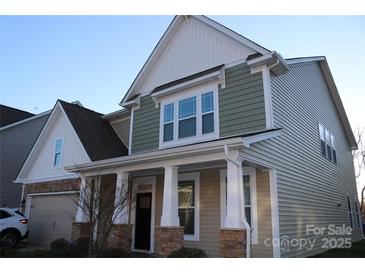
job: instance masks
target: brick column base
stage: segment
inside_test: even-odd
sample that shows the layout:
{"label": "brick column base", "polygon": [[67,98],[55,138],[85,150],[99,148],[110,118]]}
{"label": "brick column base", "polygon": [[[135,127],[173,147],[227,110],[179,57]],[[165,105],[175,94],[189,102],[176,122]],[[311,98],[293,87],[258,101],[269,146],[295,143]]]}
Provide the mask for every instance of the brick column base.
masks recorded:
{"label": "brick column base", "polygon": [[158,255],[163,256],[167,256],[171,254],[172,252],[177,250],[183,247],[183,243],[184,227],[156,227],[155,234],[155,251]]}
{"label": "brick column base", "polygon": [[107,246],[113,248],[119,248],[123,249],[127,251],[131,251],[132,233],[132,225],[128,224],[113,224],[111,228],[107,242]]}
{"label": "brick column base", "polygon": [[246,230],[244,229],[220,229],[220,254],[222,257],[235,258],[242,257],[246,257]]}
{"label": "brick column base", "polygon": [[89,238],[90,227],[90,223],[86,222],[73,222],[72,225],[72,231],[71,240],[77,240],[81,238]]}

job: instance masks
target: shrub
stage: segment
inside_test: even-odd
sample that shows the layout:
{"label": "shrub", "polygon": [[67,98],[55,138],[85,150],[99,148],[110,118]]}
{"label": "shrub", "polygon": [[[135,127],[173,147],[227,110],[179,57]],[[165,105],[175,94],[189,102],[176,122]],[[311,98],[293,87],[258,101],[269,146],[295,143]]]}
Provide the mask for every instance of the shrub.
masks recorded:
{"label": "shrub", "polygon": [[119,248],[106,248],[103,252],[102,257],[105,258],[129,258],[131,257],[131,253],[123,249]]}
{"label": "shrub", "polygon": [[55,240],[50,243],[50,248],[54,250],[66,250],[70,248],[71,244],[70,242],[63,238],[62,238]]}
{"label": "shrub", "polygon": [[180,249],[173,252],[167,257],[171,258],[206,258],[207,256],[204,250],[199,249],[195,248],[190,248],[182,247],[184,248],[180,248]]}
{"label": "shrub", "polygon": [[87,257],[89,244],[89,239],[87,238],[81,238],[77,240],[72,242],[70,246],[70,252],[69,257],[80,258],[82,258]]}

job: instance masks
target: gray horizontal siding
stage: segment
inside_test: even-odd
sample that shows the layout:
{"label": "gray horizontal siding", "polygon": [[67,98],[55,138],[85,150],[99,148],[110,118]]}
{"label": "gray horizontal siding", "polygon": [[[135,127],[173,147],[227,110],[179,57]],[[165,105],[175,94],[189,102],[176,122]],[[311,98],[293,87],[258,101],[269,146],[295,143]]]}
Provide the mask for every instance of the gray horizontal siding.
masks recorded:
{"label": "gray horizontal siding", "polygon": [[49,115],[45,115],[32,120],[4,130],[0,131],[0,165],[1,169],[0,188],[0,206],[19,207],[21,198],[22,185],[13,183],[17,176],[32,147],[35,142]]}
{"label": "gray horizontal siding", "polygon": [[158,149],[159,145],[159,113],[160,109],[155,107],[155,104],[150,96],[145,96],[141,98],[140,108],[134,111],[134,119],[132,133],[132,153],[134,153]]}
{"label": "gray horizontal siding", "polygon": [[[351,151],[331,97],[317,62],[302,64],[290,65],[290,71],[285,75],[271,77],[274,120],[275,127],[283,128],[283,135],[276,139],[270,141],[257,143],[250,148],[242,151],[242,156],[253,161],[258,160],[277,169],[280,232],[281,236],[316,239],[316,244],[314,250],[308,250],[296,248],[282,249],[282,257],[302,257],[326,251],[321,248],[322,240],[321,236],[306,235],[306,224],[326,226],[330,224],[340,225],[344,224],[349,225],[346,198],[349,194],[352,198],[352,206],[354,211],[354,202],[357,197]],[[318,121],[326,126],[335,136],[338,162],[336,165],[321,156],[318,127]],[[361,229],[355,228],[352,238],[353,242],[362,238]],[[353,221],[356,225],[355,213],[353,210]],[[336,203],[342,203],[341,208]]]}
{"label": "gray horizontal siding", "polygon": [[264,129],[266,125],[265,122],[265,111],[263,85],[262,73],[251,74],[250,70],[246,64],[241,64],[236,66],[226,69],[225,74],[225,79],[226,83],[225,88],[219,90],[219,110],[220,136],[223,137],[231,136]]}

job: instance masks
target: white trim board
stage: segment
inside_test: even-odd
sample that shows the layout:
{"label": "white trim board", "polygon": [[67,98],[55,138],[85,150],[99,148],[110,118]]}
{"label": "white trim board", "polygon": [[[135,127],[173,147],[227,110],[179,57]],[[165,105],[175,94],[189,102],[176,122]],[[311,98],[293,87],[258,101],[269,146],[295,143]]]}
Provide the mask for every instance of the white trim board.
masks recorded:
{"label": "white trim board", "polygon": [[[146,177],[132,177],[132,198],[130,211],[130,215],[131,221],[129,222],[133,225],[132,234],[132,238],[131,249],[134,251],[154,253],[155,237],[155,221],[156,193],[156,176],[148,176]],[[138,250],[134,248],[135,242],[135,232],[136,210],[136,203],[137,193],[142,193],[145,192],[152,192],[151,211],[151,221],[150,244],[150,250],[148,251],[143,250]],[[150,183],[152,186],[152,190],[140,191],[138,190],[138,186],[143,185],[149,185]]]}
{"label": "white trim board", "polygon": [[25,213],[24,215],[29,219],[29,215],[31,206],[32,198],[34,196],[43,196],[60,195],[65,195],[76,194],[80,191],[65,191],[61,192],[54,192],[36,193],[31,193],[27,194],[26,200]]}
{"label": "white trim board", "polygon": [[[150,55],[130,87],[127,92],[120,105],[124,106],[124,104],[137,88],[135,87],[147,77],[151,69],[154,65],[154,63],[158,62],[160,56],[169,43],[177,34],[179,30],[181,25],[192,19],[189,17],[191,17],[203,23],[222,34],[244,46],[252,49],[252,50],[262,54],[270,53],[270,51],[259,45],[239,34],[224,26],[205,16],[179,16],[175,16],[171,23]],[[143,93],[143,91],[139,93]]]}
{"label": "white trim board", "polygon": [[[89,162],[91,162],[91,160],[75,130],[61,104],[58,100],[51,113],[48,118],[38,137],[26,159],[17,176],[15,182],[23,182],[28,180],[26,179],[22,179],[24,171],[29,171],[29,167],[31,166],[31,161],[36,155],[42,147],[42,141],[47,137],[47,133],[53,128],[54,122],[57,118],[58,115],[64,115],[65,120],[67,124],[71,127],[71,131],[73,132],[75,139],[81,149],[86,155]],[[33,178],[28,181],[35,181]]]}
{"label": "white trim board", "polygon": [[[161,100],[160,105],[160,110],[159,149],[175,147],[210,140],[219,139],[219,111],[218,88],[218,81],[213,81],[208,83],[190,88],[182,93],[174,94],[167,96]],[[179,101],[186,99],[192,97],[196,97],[196,135],[194,136],[178,139],[178,129],[179,119],[178,115],[179,109]],[[213,92],[214,118],[214,132],[206,134],[202,134],[202,118],[203,114],[201,108],[201,95],[211,91]],[[164,106],[171,103],[175,104],[174,105],[174,116],[173,123],[174,127],[173,132],[173,140],[166,142],[163,141],[164,131]]]}
{"label": "white trim board", "polygon": [[194,181],[194,199],[195,197],[194,205],[195,203],[194,212],[194,235],[185,235],[184,233],[184,241],[199,241],[200,239],[200,172],[193,172],[189,173],[184,173],[178,174],[178,182],[183,181]]}
{"label": "white trim board", "polygon": [[52,111],[53,110],[49,110],[28,118],[26,119],[24,119],[14,123],[1,127],[0,126],[0,131],[1,131],[17,126],[27,122],[29,122],[36,119],[40,118],[51,113]]}
{"label": "white trim board", "polygon": [[[243,175],[250,175],[250,184],[251,206],[251,240],[252,244],[258,244],[258,225],[257,194],[256,173],[256,169],[251,167],[242,167]],[[221,202],[220,205],[221,227],[225,227],[224,226],[226,211],[226,195],[225,193],[226,189],[225,187],[227,175],[227,169],[220,169],[220,198]]]}

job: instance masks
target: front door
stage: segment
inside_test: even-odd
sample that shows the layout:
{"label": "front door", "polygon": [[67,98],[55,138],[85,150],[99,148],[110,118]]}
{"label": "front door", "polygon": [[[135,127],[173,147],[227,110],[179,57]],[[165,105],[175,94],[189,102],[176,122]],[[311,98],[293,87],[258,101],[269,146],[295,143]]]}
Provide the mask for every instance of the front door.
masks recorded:
{"label": "front door", "polygon": [[144,250],[150,250],[151,225],[151,207],[152,193],[137,193],[136,210],[135,234],[135,249]]}

